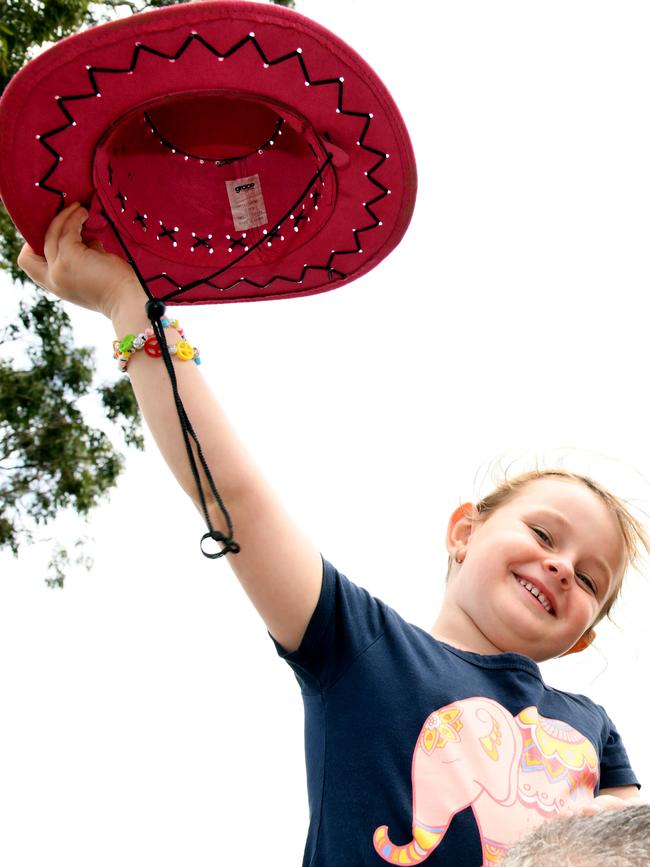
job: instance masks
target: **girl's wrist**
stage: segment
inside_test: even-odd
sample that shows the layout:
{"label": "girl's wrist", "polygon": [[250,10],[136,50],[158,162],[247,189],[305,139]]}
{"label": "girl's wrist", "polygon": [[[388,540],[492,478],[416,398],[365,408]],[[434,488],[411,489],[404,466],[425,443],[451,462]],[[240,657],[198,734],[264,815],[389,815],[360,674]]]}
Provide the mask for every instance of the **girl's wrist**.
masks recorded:
{"label": "girl's wrist", "polygon": [[120,338],[127,332],[138,330],[139,332],[151,324],[148,318],[145,307],[147,300],[142,293],[138,298],[131,297],[115,306],[109,315],[117,337]]}

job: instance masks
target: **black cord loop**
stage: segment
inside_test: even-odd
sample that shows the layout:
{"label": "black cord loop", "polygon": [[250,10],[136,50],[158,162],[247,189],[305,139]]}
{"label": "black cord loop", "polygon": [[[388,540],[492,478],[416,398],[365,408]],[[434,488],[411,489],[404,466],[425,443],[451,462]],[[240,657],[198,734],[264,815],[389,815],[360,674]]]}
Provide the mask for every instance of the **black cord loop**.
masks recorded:
{"label": "black cord loop", "polygon": [[[217,530],[212,530],[202,536],[200,544],[201,551],[204,556],[209,559],[217,559],[229,553],[237,553],[241,550],[239,544],[232,539],[232,536],[227,536]],[[220,543],[224,543],[224,547],[219,551],[215,553],[209,553],[204,550],[203,543],[208,537]]]}

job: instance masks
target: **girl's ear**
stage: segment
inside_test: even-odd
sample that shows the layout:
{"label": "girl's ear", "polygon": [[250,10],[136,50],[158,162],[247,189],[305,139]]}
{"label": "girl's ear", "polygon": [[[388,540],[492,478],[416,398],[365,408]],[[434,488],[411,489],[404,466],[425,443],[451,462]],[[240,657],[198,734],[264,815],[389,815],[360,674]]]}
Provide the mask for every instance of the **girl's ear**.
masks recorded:
{"label": "girl's ear", "polygon": [[450,518],[447,531],[446,542],[448,552],[452,557],[460,546],[467,546],[475,522],[478,517],[478,511],[474,504],[468,502],[461,505],[455,509]]}
{"label": "girl's ear", "polygon": [[568,650],[559,656],[562,657],[574,653],[580,652],[590,646],[596,638],[596,630],[590,629]]}

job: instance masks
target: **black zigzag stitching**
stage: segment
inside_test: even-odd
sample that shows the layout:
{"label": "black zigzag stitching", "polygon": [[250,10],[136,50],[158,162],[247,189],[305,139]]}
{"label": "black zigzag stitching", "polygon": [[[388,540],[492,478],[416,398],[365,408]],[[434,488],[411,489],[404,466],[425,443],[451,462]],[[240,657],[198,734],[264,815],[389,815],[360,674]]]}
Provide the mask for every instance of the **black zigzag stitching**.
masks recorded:
{"label": "black zigzag stitching", "polygon": [[[130,65],[124,69],[87,66],[88,77],[93,89],[91,93],[55,97],[58,107],[69,122],[37,137],[43,147],[51,153],[54,158],[53,163],[37,185],[43,189],[60,197],[60,211],[65,205],[65,192],[46,184],[63,158],[49,143],[48,139],[77,124],[65,103],[98,97],[101,92],[95,74],[130,74],[135,71],[140,54],[145,52],[175,63],[193,41],[199,42],[220,60],[227,59],[250,43],[255,49],[266,67],[274,66],[296,58],[307,86],[335,86],[338,90],[337,112],[347,116],[363,118],[364,124],[357,144],[365,150],[378,156],[378,160],[365,174],[370,182],[380,190],[379,195],[362,205],[374,222],[353,231],[355,247],[351,249],[332,251],[325,266],[305,265],[300,278],[274,277],[262,286],[243,278],[227,287],[214,286],[210,281],[225,270],[219,271],[207,278],[179,288],[165,296],[165,301],[204,282],[222,291],[245,282],[262,289],[279,279],[298,284],[302,283],[307,270],[326,270],[330,280],[334,277],[340,279],[346,275],[331,266],[336,256],[363,253],[358,235],[382,225],[371,206],[391,194],[390,190],[373,176],[389,155],[365,144],[364,140],[372,123],[373,113],[352,111],[343,107],[344,89],[344,78],[311,79],[300,48],[273,59],[267,56],[252,32],[237,42],[225,53],[220,52],[194,31],[183,43],[174,56],[140,43],[136,43]],[[134,264],[113,223],[104,213],[132,265]],[[244,254],[226,267],[231,268],[266,239],[262,238]],[[330,153],[327,160],[319,169],[315,177],[319,177],[332,158]],[[147,282],[162,278],[169,279],[165,273],[150,278]],[[291,211],[275,224],[281,224]]]}

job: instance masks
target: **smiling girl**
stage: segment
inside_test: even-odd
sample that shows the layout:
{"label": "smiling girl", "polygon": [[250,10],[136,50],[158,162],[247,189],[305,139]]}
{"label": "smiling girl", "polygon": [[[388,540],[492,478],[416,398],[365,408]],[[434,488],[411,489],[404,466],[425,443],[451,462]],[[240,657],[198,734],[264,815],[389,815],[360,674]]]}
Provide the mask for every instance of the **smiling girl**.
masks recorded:
{"label": "smiling girl", "polygon": [[[384,864],[472,867],[496,863],[518,838],[567,811],[626,806],[638,801],[638,783],[616,729],[604,709],[583,696],[555,690],[544,683],[537,663],[585,648],[593,638],[593,627],[609,612],[640,542],[648,548],[646,533],[621,502],[590,479],[556,471],[532,473],[508,481],[480,503],[460,506],[451,516],[446,536],[450,565],[443,606],[430,632],[406,622],[394,610],[340,574],[295,527],[242,447],[197,367],[173,356],[180,396],[237,530],[240,553],[227,555],[233,570],[262,617],[279,653],[292,667],[303,694],[310,823],[303,864],[312,867],[361,867]],[[25,245],[18,263],[34,281],[63,299],[100,311],[112,320],[118,340],[147,328],[143,293],[127,262],[81,241],[81,227],[88,212],[74,204],[56,216],[46,234],[44,258]],[[159,359],[137,351],[128,362],[128,373],[144,416],[165,459],[188,497],[199,507],[166,370]],[[249,772],[257,771],[268,745],[250,745]],[[225,532],[220,507],[210,501],[212,523]],[[242,841],[242,863],[252,863],[245,849],[258,844],[251,828],[251,840]],[[165,329],[170,344],[180,340],[174,320]],[[263,841],[272,854],[282,853],[282,840]]]}

